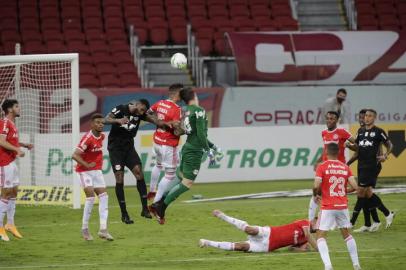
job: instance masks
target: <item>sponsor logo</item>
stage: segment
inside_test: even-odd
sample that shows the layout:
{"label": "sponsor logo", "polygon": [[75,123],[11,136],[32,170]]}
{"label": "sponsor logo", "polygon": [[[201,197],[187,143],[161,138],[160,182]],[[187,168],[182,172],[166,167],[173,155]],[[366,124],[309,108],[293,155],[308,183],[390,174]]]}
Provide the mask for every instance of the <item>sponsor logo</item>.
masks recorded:
{"label": "sponsor logo", "polygon": [[36,204],[63,205],[67,205],[72,204],[72,191],[70,187],[45,186],[20,186],[18,192],[17,203],[22,204]]}

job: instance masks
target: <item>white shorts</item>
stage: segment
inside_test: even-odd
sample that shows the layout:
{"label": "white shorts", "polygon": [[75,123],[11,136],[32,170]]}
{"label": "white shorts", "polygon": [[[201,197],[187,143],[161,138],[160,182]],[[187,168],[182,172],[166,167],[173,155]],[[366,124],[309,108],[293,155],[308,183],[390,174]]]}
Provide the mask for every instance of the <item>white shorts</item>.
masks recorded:
{"label": "white shorts", "polygon": [[268,226],[263,227],[257,226],[258,230],[259,228],[259,232],[258,234],[254,236],[250,235],[248,237],[248,241],[245,241],[250,245],[249,252],[269,252],[269,240],[271,232],[270,227]]}
{"label": "white shorts", "polygon": [[174,147],[165,145],[162,145],[154,143],[153,148],[153,153],[155,156],[157,165],[161,165],[165,168],[175,168],[178,166],[179,160],[179,154],[178,147]]}
{"label": "white shorts", "polygon": [[336,227],[340,229],[343,228],[351,228],[352,226],[350,220],[349,213],[348,209],[344,209],[340,210],[321,210],[320,218],[318,219],[317,226],[319,230],[326,231],[332,230]]}
{"label": "white shorts", "polygon": [[91,187],[96,188],[105,188],[106,186],[104,178],[101,170],[92,170],[90,171],[78,172],[79,177],[82,189],[83,188]]}
{"label": "white shorts", "polygon": [[16,187],[20,184],[18,170],[16,163],[14,161],[5,166],[0,166],[0,187],[3,188],[12,188]]}

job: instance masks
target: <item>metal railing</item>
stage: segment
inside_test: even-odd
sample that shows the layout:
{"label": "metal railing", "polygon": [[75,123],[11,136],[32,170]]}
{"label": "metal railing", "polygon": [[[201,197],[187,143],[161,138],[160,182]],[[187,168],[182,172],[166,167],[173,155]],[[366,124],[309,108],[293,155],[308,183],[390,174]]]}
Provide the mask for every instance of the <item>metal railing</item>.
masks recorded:
{"label": "metal railing", "polygon": [[355,6],[355,1],[353,0],[344,0],[344,5],[346,10],[346,14],[350,30],[357,30],[357,14]]}
{"label": "metal railing", "polygon": [[133,61],[134,63],[137,67],[137,72],[141,82],[141,86],[144,87],[150,87],[149,82],[149,72],[146,67],[145,63],[145,59],[142,57],[141,52],[141,48],[139,45],[138,36],[135,34],[133,25],[130,25],[129,29],[130,39],[130,50],[131,54],[133,57]]}

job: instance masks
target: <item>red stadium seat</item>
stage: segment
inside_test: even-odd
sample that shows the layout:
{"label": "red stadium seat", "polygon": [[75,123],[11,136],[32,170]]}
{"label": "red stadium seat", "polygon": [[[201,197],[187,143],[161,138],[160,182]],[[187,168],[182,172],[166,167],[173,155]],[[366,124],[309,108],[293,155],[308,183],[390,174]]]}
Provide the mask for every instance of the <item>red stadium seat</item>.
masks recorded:
{"label": "red stadium seat", "polygon": [[185,1],[183,0],[165,0],[164,3],[165,1],[165,5],[166,7],[173,6],[183,6],[184,8],[185,4]]}
{"label": "red stadium seat", "polygon": [[108,53],[110,52],[110,48],[108,44],[103,40],[89,40],[88,43],[89,47],[92,52],[93,53],[100,52],[104,52]]}
{"label": "red stadium seat", "polygon": [[50,18],[59,18],[59,11],[57,6],[45,6],[40,8],[40,13],[41,19]]}
{"label": "red stadium seat", "polygon": [[190,18],[195,17],[207,17],[207,11],[205,5],[196,5],[194,6],[190,6],[188,9],[188,14]]}
{"label": "red stadium seat", "polygon": [[136,73],[133,74],[124,74],[120,75],[120,87],[124,88],[131,87],[139,87],[141,83],[139,78]]}
{"label": "red stadium seat", "polygon": [[134,63],[130,63],[126,62],[128,63],[121,63],[121,64],[117,66],[117,71],[120,76],[124,74],[133,74],[137,72],[137,71],[135,67]]}
{"label": "red stadium seat", "polygon": [[99,29],[86,29],[85,32],[86,39],[89,43],[90,40],[106,40],[106,36],[104,32]]}
{"label": "red stadium seat", "polygon": [[10,30],[16,32],[18,32],[18,22],[17,18],[2,18],[0,21],[0,28],[2,31],[6,30]]}
{"label": "red stadium seat", "polygon": [[113,52],[130,52],[130,48],[126,41],[120,40],[109,40],[110,51]]}
{"label": "red stadium seat", "polygon": [[15,42],[10,41],[8,42],[3,42],[3,48],[4,54],[15,54]]}
{"label": "red stadium seat", "polygon": [[0,15],[2,19],[5,18],[12,18],[17,19],[18,15],[17,8],[15,7],[2,7],[0,10]]}
{"label": "red stadium seat", "polygon": [[85,43],[86,38],[84,34],[80,31],[76,29],[68,29],[63,32],[66,41],[80,41],[81,43]]}
{"label": "red stadium seat", "polygon": [[393,5],[388,5],[385,3],[376,3],[375,7],[376,9],[376,13],[379,15],[388,14],[392,14],[390,15],[396,16],[396,10]]}
{"label": "red stadium seat", "polygon": [[213,50],[213,44],[212,39],[208,39],[204,38],[202,39],[197,39],[197,44],[199,48],[200,54],[204,56],[208,56]]}
{"label": "red stadium seat", "polygon": [[89,63],[84,63],[80,61],[79,70],[80,75],[88,74],[92,75],[96,74],[96,70],[93,64]]}
{"label": "red stadium seat", "polygon": [[92,88],[99,88],[100,86],[100,82],[99,78],[95,75],[87,74],[82,74],[84,75],[80,75],[79,79],[80,87],[85,88],[85,87]]}
{"label": "red stadium seat", "polygon": [[271,13],[270,9],[266,6],[258,5],[256,5],[251,7],[251,15],[254,20],[257,18],[255,17],[266,17],[270,18],[271,14]]}
{"label": "red stadium seat", "polygon": [[234,5],[243,5],[247,6],[249,1],[247,0],[228,0],[227,3],[228,1],[228,6],[230,7]]}
{"label": "red stadium seat", "polygon": [[43,54],[48,52],[47,48],[46,47],[41,41],[36,40],[32,40],[24,43],[22,47],[23,52],[27,54]]}
{"label": "red stadium seat", "polygon": [[81,1],[79,0],[60,0],[60,3],[63,11],[64,8],[71,7],[80,7]]}
{"label": "red stadium seat", "polygon": [[40,29],[39,22],[38,18],[35,18],[29,17],[27,18],[21,18],[20,21],[20,30],[23,31],[38,31],[38,33]]}
{"label": "red stadium seat", "polygon": [[117,52],[112,52],[112,58],[114,62],[118,67],[120,64],[127,63],[133,64],[133,55],[132,57],[129,51],[126,52],[121,51]]}
{"label": "red stadium seat", "polygon": [[64,37],[60,31],[59,30],[51,29],[46,29],[42,31],[42,35],[44,40],[47,41],[55,40],[58,41],[62,41],[63,43]]}
{"label": "red stadium seat", "polygon": [[1,40],[4,42],[12,42],[19,43],[21,42],[21,38],[18,32],[17,32],[10,30],[6,30],[1,32]]}
{"label": "red stadium seat", "polygon": [[67,43],[68,51],[71,52],[86,53],[90,53],[90,50],[87,44],[83,41],[70,41]]}
{"label": "red stadium seat", "polygon": [[164,7],[156,6],[150,6],[145,9],[145,15],[147,19],[148,19],[156,17],[161,18],[165,18],[165,12],[163,8]]}
{"label": "red stadium seat", "polygon": [[91,55],[84,53],[80,53],[79,56],[79,62],[82,63],[86,63],[93,64],[93,60]]}
{"label": "red stadium seat", "polygon": [[371,15],[365,15],[361,16],[358,16],[357,21],[357,22],[360,27],[364,27],[366,26],[371,27],[375,27],[375,29],[378,29],[378,25],[379,25],[377,20],[375,16]]}
{"label": "red stadium seat", "polygon": [[163,8],[164,6],[164,4],[162,0],[147,0],[149,1],[144,1],[144,5],[147,9],[147,7],[154,7],[152,6],[161,7]]}
{"label": "red stadium seat", "polygon": [[106,74],[101,77],[100,78],[100,82],[102,87],[111,88],[120,87],[120,81],[115,75],[111,74]]}
{"label": "red stadium seat", "polygon": [[34,31],[31,30],[27,31],[21,32],[21,36],[23,43],[25,43],[31,41],[37,41],[42,42],[42,36],[40,32],[38,31]]}
{"label": "red stadium seat", "polygon": [[272,7],[271,12],[274,17],[279,16],[284,16],[291,17],[292,15],[292,11],[289,5],[272,5]]}
{"label": "red stadium seat", "polygon": [[53,17],[49,17],[45,18],[41,18],[41,23],[42,21],[41,28],[43,32],[47,30],[55,30],[60,31],[61,27],[60,21],[59,18]]}
{"label": "red stadium seat", "polygon": [[142,7],[143,3],[142,2],[144,1],[140,0],[123,0],[124,7],[126,8],[130,6],[137,6]]}
{"label": "red stadium seat", "polygon": [[81,30],[82,26],[81,27],[81,22],[80,18],[65,18],[62,23],[62,27],[63,31],[67,31],[65,30],[70,29]]}
{"label": "red stadium seat", "polygon": [[186,27],[171,27],[171,38],[173,42],[173,43],[178,44],[186,44],[187,42],[187,34]]}
{"label": "red stadium seat", "polygon": [[239,16],[248,17],[250,16],[250,13],[248,7],[245,5],[232,5],[234,6],[230,6],[230,16],[231,18]]}
{"label": "red stadium seat", "polygon": [[212,5],[214,6],[209,6],[209,11],[208,13],[210,18],[220,17],[223,18],[228,18],[229,16],[228,11],[225,6],[219,5]]}
{"label": "red stadium seat", "polygon": [[73,18],[80,19],[81,17],[81,11],[80,6],[69,6],[61,9],[61,17],[65,19],[66,18]]}
{"label": "red stadium seat", "polygon": [[87,6],[83,8],[83,17],[85,20],[92,17],[101,18],[102,16],[101,8],[100,7],[92,6]]}
{"label": "red stadium seat", "polygon": [[103,75],[110,74],[116,74],[116,67],[113,63],[109,62],[111,63],[100,63],[96,65],[96,70],[99,77],[102,77]]}
{"label": "red stadium seat", "polygon": [[123,40],[127,40],[127,36],[123,29],[122,30],[116,29],[107,29],[106,34],[107,36],[110,41],[119,40],[119,41]]}
{"label": "red stadium seat", "polygon": [[103,23],[101,18],[95,17],[91,17],[84,19],[84,23],[83,21],[85,31],[92,30],[104,31],[103,30]]}
{"label": "red stadium seat", "polygon": [[268,0],[249,0],[249,3],[251,6],[256,5],[264,5],[269,6],[269,2],[271,1]]}
{"label": "red stadium seat", "polygon": [[106,63],[112,63],[112,58],[110,54],[106,52],[94,52],[96,53],[92,53],[93,64],[94,63],[97,67],[99,64]]}
{"label": "red stadium seat", "polygon": [[358,15],[368,15],[366,14],[375,15],[376,13],[376,11],[373,5],[366,3],[361,3],[357,5],[357,11]]}
{"label": "red stadium seat", "polygon": [[124,14],[126,18],[139,18],[143,19],[144,17],[144,15],[142,7],[135,6],[131,6],[124,9]]}
{"label": "red stadium seat", "polygon": [[106,18],[105,23],[105,27],[107,32],[107,29],[118,29],[122,30],[125,29],[124,23],[122,18],[118,18],[115,17],[111,18]]}
{"label": "red stadium seat", "polygon": [[172,7],[168,7],[166,12],[168,19],[173,18],[186,18],[186,12],[183,6],[170,6]]}
{"label": "red stadium seat", "polygon": [[103,0],[103,7],[117,7],[121,8],[121,1],[113,0]]}
{"label": "red stadium seat", "polygon": [[25,18],[33,18],[38,19],[38,14],[37,7],[35,6],[30,6],[26,7],[23,7],[25,8],[20,7],[19,16],[20,19]]}
{"label": "red stadium seat", "polygon": [[162,27],[155,27],[150,29],[150,38],[152,43],[156,45],[163,45],[167,43],[169,38],[168,33],[168,28]]}
{"label": "red stadium seat", "polygon": [[48,53],[66,53],[68,51],[66,45],[61,41],[53,40],[49,40],[46,45],[48,50]]}
{"label": "red stadium seat", "polygon": [[115,17],[121,18],[123,16],[122,11],[120,7],[113,6],[109,7],[105,7],[104,12],[104,18],[108,18]]}

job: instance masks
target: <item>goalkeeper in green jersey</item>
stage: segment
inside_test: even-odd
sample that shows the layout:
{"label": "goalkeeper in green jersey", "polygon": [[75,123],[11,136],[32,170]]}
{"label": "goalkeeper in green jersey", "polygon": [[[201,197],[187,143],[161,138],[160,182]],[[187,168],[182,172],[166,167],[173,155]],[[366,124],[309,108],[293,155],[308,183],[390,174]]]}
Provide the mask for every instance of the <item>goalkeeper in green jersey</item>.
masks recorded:
{"label": "goalkeeper in green jersey", "polygon": [[156,215],[160,224],[165,224],[165,209],[182,194],[190,189],[199,172],[200,167],[203,155],[206,151],[210,164],[213,165],[223,157],[222,151],[207,139],[207,126],[208,122],[205,110],[199,106],[198,98],[195,92],[189,88],[185,88],[180,91],[180,97],[187,105],[185,116],[183,120],[183,126],[181,129],[175,127],[175,132],[180,134],[183,133],[187,134],[187,139],[181,151],[181,159],[180,166],[177,173],[180,182],[178,183],[168,190],[166,196],[157,203],[152,205],[150,209],[151,212]]}

